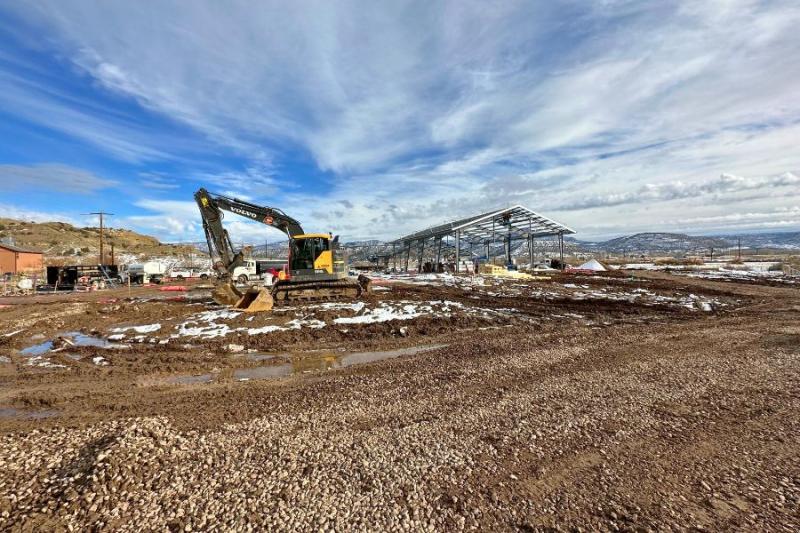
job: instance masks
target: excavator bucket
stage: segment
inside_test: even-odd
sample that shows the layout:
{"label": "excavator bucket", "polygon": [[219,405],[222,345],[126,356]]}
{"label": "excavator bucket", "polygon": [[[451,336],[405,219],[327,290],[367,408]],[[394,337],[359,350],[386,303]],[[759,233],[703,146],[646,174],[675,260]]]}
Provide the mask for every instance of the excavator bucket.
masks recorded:
{"label": "excavator bucket", "polygon": [[243,295],[231,282],[227,283],[222,283],[217,285],[212,292],[212,297],[215,302],[221,305],[230,306],[235,305],[242,299]]}
{"label": "excavator bucket", "polygon": [[251,286],[241,297],[235,304],[234,308],[248,313],[263,312],[272,310],[274,303],[271,293],[268,289],[259,289]]}

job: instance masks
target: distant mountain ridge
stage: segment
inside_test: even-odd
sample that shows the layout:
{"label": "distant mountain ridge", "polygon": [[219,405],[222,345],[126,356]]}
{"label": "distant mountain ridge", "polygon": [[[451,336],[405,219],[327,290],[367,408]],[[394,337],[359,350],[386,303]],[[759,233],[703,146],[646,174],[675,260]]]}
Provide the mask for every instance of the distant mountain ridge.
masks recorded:
{"label": "distant mountain ridge", "polygon": [[723,238],[704,236],[691,236],[683,234],[650,232],[620,237],[596,244],[596,248],[613,253],[640,252],[688,252],[704,250],[726,248],[733,246],[731,242]]}
{"label": "distant mountain ridge", "polygon": [[722,235],[721,237],[730,241],[736,244],[738,239],[741,239],[741,246],[749,248],[770,248],[794,250],[800,249],[800,230],[793,232],[780,232],[738,235]]}
{"label": "distant mountain ridge", "polygon": [[800,232],[782,232],[754,234],[693,236],[679,233],[649,232],[631,235],[594,243],[582,241],[575,242],[578,248],[616,253],[674,253],[707,251],[713,248],[717,250],[733,248],[740,245],[744,249],[755,249],[759,248],[770,249],[800,250]]}

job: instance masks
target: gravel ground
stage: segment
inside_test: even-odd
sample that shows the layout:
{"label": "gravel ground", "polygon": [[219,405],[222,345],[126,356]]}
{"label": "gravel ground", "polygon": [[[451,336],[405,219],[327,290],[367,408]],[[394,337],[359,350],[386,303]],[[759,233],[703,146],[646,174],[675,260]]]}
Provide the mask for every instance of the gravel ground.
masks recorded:
{"label": "gravel ground", "polygon": [[[106,366],[67,364],[68,370],[29,368],[16,351],[26,340],[6,340],[7,374],[0,373],[0,405],[41,414],[38,418],[0,417],[0,530],[322,530],[619,530],[798,530],[800,526],[800,296],[796,289],[722,283],[646,273],[634,286],[675,300],[676,304],[595,298],[565,299],[562,280],[532,285],[528,293],[510,285],[479,289],[480,308],[518,310],[514,319],[455,311],[449,316],[417,316],[385,322],[347,324],[348,334],[336,333],[335,347],[382,349],[438,343],[445,347],[371,364],[272,380],[164,386],[136,385],[156,371],[207,371],[232,365],[226,339],[209,339],[182,353],[160,346],[134,346],[124,358],[113,351]],[[476,289],[449,283],[444,286],[393,286],[366,303],[365,309],[398,306],[387,302],[472,301]],[[75,326],[70,317],[93,312],[111,303],[52,303],[60,326],[38,326],[37,311],[8,310],[4,332],[23,322],[30,333]],[[269,338],[276,349],[322,342],[335,328],[328,326],[235,337],[245,350]],[[176,326],[200,311],[173,303],[141,303],[136,322],[127,314],[102,324],[105,329],[149,324],[175,314]],[[628,279],[581,279],[566,290],[619,295]],[[680,306],[689,293],[716,303],[710,312]],[[315,316],[327,325],[340,316],[329,309]],[[91,357],[112,350],[87,346],[77,351]],[[231,326],[250,327],[245,318],[230,317]],[[543,320],[548,313],[565,316],[565,320]],[[147,335],[171,335],[167,327]]]}

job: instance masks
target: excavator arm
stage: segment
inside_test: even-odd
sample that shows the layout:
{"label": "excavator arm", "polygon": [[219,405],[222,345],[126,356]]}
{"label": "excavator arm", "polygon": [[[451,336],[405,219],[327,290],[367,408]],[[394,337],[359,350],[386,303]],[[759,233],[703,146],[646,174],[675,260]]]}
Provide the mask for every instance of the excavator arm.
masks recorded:
{"label": "excavator arm", "polygon": [[208,192],[205,188],[201,188],[194,195],[202,217],[204,230],[213,264],[220,278],[228,279],[232,276],[233,270],[243,262],[243,256],[242,251],[234,251],[229,235],[222,225],[223,215],[223,210],[254,220],[279,229],[290,237],[303,234],[302,228],[297,220],[287,215],[279,209],[256,205],[245,201]]}
{"label": "excavator arm", "polygon": [[266,291],[250,290],[243,294],[233,285],[233,274],[235,269],[243,263],[243,251],[235,251],[227,231],[222,224],[224,210],[276,228],[287,234],[290,238],[304,233],[298,221],[276,208],[260,206],[244,201],[208,192],[205,188],[201,188],[194,195],[200,211],[209,251],[213,266],[218,275],[219,281],[213,293],[214,298],[219,304],[231,305],[251,311],[272,309],[272,296]]}

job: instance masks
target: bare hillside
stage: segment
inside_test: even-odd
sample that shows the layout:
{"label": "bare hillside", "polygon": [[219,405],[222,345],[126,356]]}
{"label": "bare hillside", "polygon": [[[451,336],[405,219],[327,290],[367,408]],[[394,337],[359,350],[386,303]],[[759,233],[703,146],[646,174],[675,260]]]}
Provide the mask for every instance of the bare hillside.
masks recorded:
{"label": "bare hillside", "polygon": [[[22,247],[44,251],[48,257],[95,257],[99,252],[99,228],[93,227],[79,228],[63,222],[46,222],[42,223],[28,222],[12,219],[0,218],[0,239]],[[131,254],[147,256],[181,256],[199,252],[191,246],[164,244],[155,238],[124,229],[104,228],[106,252],[110,252],[112,243],[116,254]]]}

